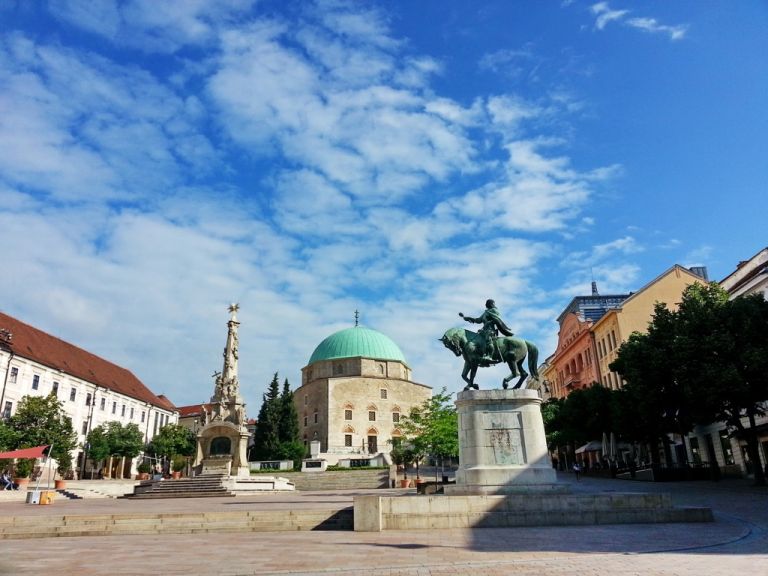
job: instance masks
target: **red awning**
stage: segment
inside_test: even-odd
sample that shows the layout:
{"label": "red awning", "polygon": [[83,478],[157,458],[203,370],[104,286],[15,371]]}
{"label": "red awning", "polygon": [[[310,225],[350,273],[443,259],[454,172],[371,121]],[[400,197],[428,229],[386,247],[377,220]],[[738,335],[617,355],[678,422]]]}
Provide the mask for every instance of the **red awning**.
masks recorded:
{"label": "red awning", "polygon": [[6,452],[0,453],[0,459],[25,458],[39,458],[43,456],[46,449],[50,447],[48,445],[31,448],[27,448]]}

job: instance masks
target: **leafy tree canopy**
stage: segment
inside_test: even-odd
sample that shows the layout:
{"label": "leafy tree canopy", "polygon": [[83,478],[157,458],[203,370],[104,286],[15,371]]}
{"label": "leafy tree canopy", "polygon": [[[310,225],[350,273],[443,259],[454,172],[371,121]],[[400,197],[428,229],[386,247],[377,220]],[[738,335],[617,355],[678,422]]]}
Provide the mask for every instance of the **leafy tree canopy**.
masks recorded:
{"label": "leafy tree canopy", "polygon": [[110,445],[110,440],[108,436],[107,431],[104,425],[100,425],[90,430],[86,440],[89,447],[89,457],[95,461],[99,462],[109,457],[112,453],[112,448]]}
{"label": "leafy tree canopy", "polygon": [[169,457],[180,456],[192,456],[196,449],[196,439],[194,433],[187,428],[179,424],[167,424],[161,428],[153,438],[149,450],[158,455]]}
{"label": "leafy tree canopy", "polygon": [[4,421],[0,420],[0,451],[9,451],[14,449],[17,445],[17,435],[14,429],[13,429]]}
{"label": "leafy tree canopy", "polygon": [[72,462],[71,451],[77,447],[77,435],[72,426],[71,418],[65,413],[62,403],[53,395],[47,396],[26,396],[22,398],[18,405],[16,413],[8,420],[8,428],[13,431],[9,437],[15,445],[10,449],[14,449],[46,445],[54,445],[50,456],[57,460],[60,470],[67,470],[71,468]]}
{"label": "leafy tree canopy", "polygon": [[131,423],[123,425],[115,421],[107,422],[105,429],[110,452],[109,455],[130,458],[137,456],[142,450],[144,446],[143,436],[137,424]]}
{"label": "leafy tree canopy", "polygon": [[[729,299],[727,293],[715,283],[690,285],[684,292],[678,309],[672,312],[663,304],[657,305],[647,335],[635,334],[619,349],[618,357],[610,366],[627,380],[625,391],[641,422],[638,428],[657,438],[666,432],[687,433],[693,425],[722,421],[746,438],[750,458],[759,463],[755,419],[765,413],[764,401],[768,399],[768,304],[760,294]],[[756,484],[766,483],[762,471],[757,465],[755,475]]]}
{"label": "leafy tree canopy", "polygon": [[459,448],[458,439],[458,420],[457,413],[449,393],[443,388],[441,392],[434,395],[419,406],[412,408],[409,414],[401,418],[400,426],[414,452],[416,459],[428,454],[437,457],[448,457],[458,455]]}

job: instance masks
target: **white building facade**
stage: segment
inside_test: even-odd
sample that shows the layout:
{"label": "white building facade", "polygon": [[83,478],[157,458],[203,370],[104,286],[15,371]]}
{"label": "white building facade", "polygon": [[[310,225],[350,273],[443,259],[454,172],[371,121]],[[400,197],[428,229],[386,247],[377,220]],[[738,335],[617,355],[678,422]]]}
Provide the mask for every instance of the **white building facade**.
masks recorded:
{"label": "white building facade", "polygon": [[[124,424],[137,423],[147,443],[165,424],[178,422],[178,411],[168,399],[152,392],[130,371],[0,312],[0,416],[6,420],[14,414],[22,398],[26,396],[46,396],[52,393],[60,400],[77,434],[78,448],[72,453],[74,466],[78,474],[87,473],[86,462],[87,454],[86,437],[92,429],[112,420]],[[125,470],[114,469],[104,472],[111,476],[129,475],[135,471],[127,466]]]}

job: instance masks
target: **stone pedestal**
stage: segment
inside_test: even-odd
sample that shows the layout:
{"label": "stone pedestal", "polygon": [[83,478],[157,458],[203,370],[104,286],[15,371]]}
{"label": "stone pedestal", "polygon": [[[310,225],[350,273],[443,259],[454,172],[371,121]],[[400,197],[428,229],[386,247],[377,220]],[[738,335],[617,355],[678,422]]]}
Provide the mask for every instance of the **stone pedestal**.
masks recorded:
{"label": "stone pedestal", "polygon": [[459,419],[459,440],[460,466],[456,474],[456,484],[445,487],[445,494],[508,494],[524,492],[567,492],[567,486],[556,484],[556,474],[548,454],[538,392],[534,390],[498,390],[464,391],[458,394],[456,402]]}

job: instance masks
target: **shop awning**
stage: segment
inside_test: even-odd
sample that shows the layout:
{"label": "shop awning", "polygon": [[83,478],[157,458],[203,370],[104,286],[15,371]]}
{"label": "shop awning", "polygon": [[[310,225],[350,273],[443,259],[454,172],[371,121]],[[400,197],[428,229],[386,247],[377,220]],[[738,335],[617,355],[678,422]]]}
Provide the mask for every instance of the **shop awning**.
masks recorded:
{"label": "shop awning", "polygon": [[586,452],[598,451],[602,450],[603,444],[599,441],[592,441],[576,449],[575,453],[580,454]]}
{"label": "shop awning", "polygon": [[0,452],[0,459],[31,458],[39,458],[47,454],[44,454],[50,446],[48,445],[31,448],[25,448],[17,450],[5,452]]}

